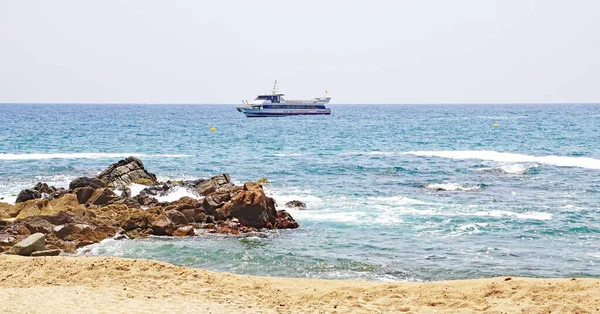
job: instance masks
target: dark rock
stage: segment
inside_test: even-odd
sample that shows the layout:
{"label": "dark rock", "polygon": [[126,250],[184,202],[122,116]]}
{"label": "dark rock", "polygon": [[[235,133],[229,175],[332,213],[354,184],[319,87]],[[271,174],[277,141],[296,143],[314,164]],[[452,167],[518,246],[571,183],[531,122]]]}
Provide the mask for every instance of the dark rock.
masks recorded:
{"label": "dark rock", "polygon": [[51,194],[57,191],[58,190],[56,187],[52,186],[48,186],[46,183],[38,182],[33,188],[33,190],[39,191],[40,193]]}
{"label": "dark rock", "polygon": [[207,216],[203,210],[196,208],[192,208],[188,209],[184,209],[180,211],[185,217],[188,224],[189,223],[201,223],[206,221],[207,220]]}
{"label": "dark rock", "polygon": [[111,201],[118,198],[118,197],[113,191],[108,188],[100,188],[95,190],[93,194],[90,197],[87,202],[88,204],[99,205],[106,205]]}
{"label": "dark rock", "polygon": [[76,194],[78,201],[79,204],[85,204],[90,198],[93,194],[95,190],[94,188],[87,186],[76,188],[72,191]]}
{"label": "dark rock", "polygon": [[181,212],[177,210],[167,210],[169,211],[165,211],[165,214],[168,219],[176,225],[180,225],[188,223],[187,222],[186,216]]}
{"label": "dark rock", "polygon": [[291,229],[298,228],[299,224],[293,219],[291,215],[284,210],[281,210],[277,211],[277,218],[276,216],[274,227],[278,229]]}
{"label": "dark rock", "polygon": [[122,188],[122,190],[121,197],[126,198],[130,198],[132,195],[131,189],[129,187],[126,187]]}
{"label": "dark rock", "polygon": [[148,206],[155,205],[159,203],[157,199],[147,195],[139,194],[132,198],[135,200],[142,206]]}
{"label": "dark rock", "polygon": [[206,196],[203,202],[203,207],[206,213],[210,215],[214,214],[214,211],[218,208],[222,207],[225,203],[231,199],[231,197],[229,193],[213,193],[207,196]]}
{"label": "dark rock", "polygon": [[218,175],[206,180],[204,180],[198,184],[195,188],[195,192],[200,195],[206,196],[219,190],[222,188],[230,187],[231,183],[230,178],[228,174],[224,173],[225,174]]}
{"label": "dark rock", "polygon": [[24,190],[23,190],[19,193],[15,202],[16,203],[24,202],[29,200],[41,198],[41,194],[39,191],[31,189],[26,189]]}
{"label": "dark rock", "polygon": [[133,183],[148,185],[152,185],[157,183],[156,176],[153,174],[146,171],[142,162],[142,161],[135,157],[129,157],[113,164],[99,174],[98,178],[104,181],[109,185],[116,186],[127,186]]}
{"label": "dark rock", "polygon": [[79,177],[69,183],[69,189],[73,190],[77,188],[85,187],[89,187],[94,189],[103,188],[107,186],[106,182],[98,178],[83,177]]}
{"label": "dark rock", "polygon": [[294,208],[300,210],[305,210],[307,207],[305,203],[297,200],[293,200],[286,203],[285,206],[289,208]]}
{"label": "dark rock", "polygon": [[125,198],[117,197],[119,198],[115,198],[109,201],[107,204],[111,205],[112,204],[123,204],[131,208],[140,208],[140,206],[139,202],[135,199],[130,197]]}
{"label": "dark rock", "polygon": [[48,221],[44,219],[39,219],[40,216],[38,216],[37,219],[29,219],[24,222],[24,226],[33,234],[35,233],[39,233],[48,234],[52,232],[53,225]]}
{"label": "dark rock", "polygon": [[31,253],[32,258],[33,257],[48,256],[58,256],[62,251],[59,249],[48,249],[50,250],[36,251]]}
{"label": "dark rock", "polygon": [[27,256],[31,255],[32,252],[45,250],[45,235],[41,233],[36,233],[29,236],[16,244],[4,253],[9,254]]}
{"label": "dark rock", "polygon": [[237,218],[242,225],[258,228],[262,228],[267,227],[267,223],[271,220],[269,216],[269,211],[265,194],[260,190],[253,190],[249,191],[243,191],[234,196],[231,201],[227,203],[222,207],[215,210],[215,218],[218,220],[224,220],[228,218]]}

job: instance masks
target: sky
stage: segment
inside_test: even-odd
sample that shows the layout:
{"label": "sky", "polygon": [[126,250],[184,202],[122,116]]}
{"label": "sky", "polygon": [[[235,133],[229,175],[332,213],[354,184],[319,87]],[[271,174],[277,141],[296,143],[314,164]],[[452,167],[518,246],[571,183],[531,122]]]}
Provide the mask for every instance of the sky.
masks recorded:
{"label": "sky", "polygon": [[452,0],[391,0],[387,1],[319,0],[286,1],[264,0],[179,1],[135,0],[70,1],[0,0],[0,103],[178,103],[237,104],[271,90],[274,80],[278,80],[279,90],[290,99],[310,99],[329,91],[333,104],[524,103],[600,102],[600,1],[592,0]]}

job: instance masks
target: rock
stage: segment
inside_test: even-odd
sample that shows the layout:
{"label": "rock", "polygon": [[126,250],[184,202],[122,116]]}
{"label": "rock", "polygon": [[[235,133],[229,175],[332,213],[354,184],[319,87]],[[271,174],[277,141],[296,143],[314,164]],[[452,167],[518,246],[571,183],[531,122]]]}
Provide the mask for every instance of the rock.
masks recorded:
{"label": "rock", "polygon": [[32,252],[31,255],[32,257],[49,256],[58,256],[62,251],[59,249],[51,249],[49,250],[45,250]]}
{"label": "rock", "polygon": [[18,210],[14,207],[16,206],[6,203],[1,203],[0,201],[0,219],[2,219],[14,217],[18,214]]}
{"label": "rock", "polygon": [[184,227],[180,227],[174,231],[172,235],[175,236],[181,237],[186,236],[194,236],[195,234],[194,230],[192,226],[182,226]]}
{"label": "rock", "polygon": [[41,193],[50,194],[54,193],[59,190],[55,187],[53,186],[49,186],[45,183],[39,182],[33,187],[33,190],[35,190]]}
{"label": "rock", "polygon": [[243,187],[243,191],[259,191],[264,192],[262,185],[256,182],[246,182]]}
{"label": "rock", "polygon": [[95,190],[95,189],[89,186],[85,186],[83,187],[79,187],[74,189],[73,192],[76,194],[78,201],[79,204],[85,204],[90,198],[93,194]]}
{"label": "rock", "polygon": [[258,180],[257,179],[257,183],[262,184],[267,184],[271,183],[265,178],[262,178]]}
{"label": "rock", "polygon": [[231,197],[229,193],[213,193],[207,196],[206,196],[203,202],[203,207],[205,212],[210,215],[214,214],[214,211],[218,208],[222,207],[225,203],[231,199]]}
{"label": "rock", "polygon": [[92,188],[93,189],[103,188],[107,186],[107,184],[102,180],[97,178],[83,177],[79,177],[70,182],[69,187],[69,189],[73,190],[77,188],[88,187]]}
{"label": "rock", "polygon": [[307,207],[305,203],[297,200],[293,200],[286,203],[285,206],[289,208],[294,208],[300,210],[305,210]]}
{"label": "rock", "polygon": [[188,223],[187,222],[187,220],[185,216],[182,212],[175,210],[168,210],[170,211],[165,211],[165,214],[168,219],[176,225],[180,225]]}
{"label": "rock", "polygon": [[274,227],[278,229],[291,229],[298,228],[299,224],[293,219],[291,215],[284,210],[281,210],[277,211]]}
{"label": "rock", "polygon": [[108,183],[108,185],[125,187],[133,183],[147,185],[152,185],[157,183],[156,176],[153,174],[146,171],[142,162],[142,161],[135,157],[129,157],[113,164],[99,174],[98,178]]}
{"label": "rock", "polygon": [[97,243],[105,239],[113,237],[117,230],[113,227],[105,225],[96,225],[88,223],[70,223],[60,226],[54,227],[53,232],[54,235],[61,240],[65,241],[74,242],[77,247],[89,244]]}
{"label": "rock", "polygon": [[17,219],[21,219],[34,216],[50,216],[62,211],[69,211],[75,213],[83,213],[87,209],[78,203],[77,196],[74,194],[66,194],[62,197],[57,199],[47,200],[35,199],[37,200],[30,200],[26,202],[20,203],[15,206],[19,213],[16,217]]}
{"label": "rock", "polygon": [[172,223],[168,218],[163,215],[164,216],[160,216],[152,221],[151,222],[152,235],[168,235],[172,234],[175,229]]}
{"label": "rock", "polygon": [[45,235],[41,233],[36,233],[29,236],[16,244],[7,251],[6,254],[12,254],[16,255],[29,256],[32,252],[45,250]]}
{"label": "rock", "polygon": [[118,198],[118,197],[111,189],[107,188],[98,188],[100,189],[96,189],[90,197],[87,202],[88,204],[99,205],[105,205],[109,203],[111,201]]}
{"label": "rock", "polygon": [[130,197],[124,198],[118,197],[109,201],[107,204],[111,205],[112,204],[123,204],[131,208],[140,208],[141,205],[139,203],[136,199]]}
{"label": "rock", "polygon": [[29,200],[37,199],[41,198],[41,194],[39,191],[31,189],[26,189],[21,191],[18,195],[16,200],[15,203],[19,203],[28,201]]}
{"label": "rock", "polygon": [[135,200],[141,205],[139,206],[148,206],[155,205],[159,203],[157,199],[147,195],[139,194],[132,198]]}
{"label": "rock", "polygon": [[228,218],[237,218],[242,225],[258,228],[266,228],[269,221],[269,210],[267,206],[267,198],[262,190],[256,190],[243,191],[234,196],[231,201],[227,203],[222,207],[215,210],[215,218],[218,220],[224,220]]}
{"label": "rock", "polygon": [[[24,225],[32,234],[37,233],[49,234],[52,232],[53,226],[51,223],[46,220],[42,219],[30,219],[26,221],[25,220]],[[34,218],[40,218],[38,217],[40,216],[36,217]]]}
{"label": "rock", "polygon": [[121,191],[121,197],[126,198],[130,198],[132,195],[131,189],[128,187],[123,187]]}
{"label": "rock", "polygon": [[228,174],[224,173],[225,174],[218,175],[206,180],[200,182],[195,188],[195,192],[200,195],[206,196],[219,190],[223,188],[225,189],[233,186],[231,182],[230,178]]}

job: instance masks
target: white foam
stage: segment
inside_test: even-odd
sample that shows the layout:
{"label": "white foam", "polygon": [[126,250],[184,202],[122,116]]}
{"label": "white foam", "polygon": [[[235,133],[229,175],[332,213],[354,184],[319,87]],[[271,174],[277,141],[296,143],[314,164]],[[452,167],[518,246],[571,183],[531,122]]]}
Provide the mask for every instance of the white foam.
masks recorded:
{"label": "white foam", "polygon": [[539,163],[557,166],[570,167],[577,167],[589,169],[600,169],[600,160],[587,157],[550,156],[534,156],[511,153],[506,153],[494,151],[412,151],[403,153],[412,155],[430,157],[436,157],[456,159],[473,159],[488,160],[500,162],[515,163]]}
{"label": "white foam", "polygon": [[431,184],[426,184],[425,188],[434,190],[453,191],[473,191],[478,190],[482,187],[478,185],[463,185],[456,183],[433,183]]}
{"label": "white foam", "polygon": [[532,220],[548,220],[552,219],[552,214],[543,212],[529,212],[519,213],[507,211],[499,210],[493,210],[489,211],[479,211],[473,214],[476,216],[497,217],[514,217],[519,219]]}
{"label": "white foam", "polygon": [[171,189],[169,193],[163,196],[153,196],[160,202],[171,202],[176,201],[185,196],[190,197],[195,199],[199,199],[200,197],[196,194],[189,191],[183,187],[176,187]]}
{"label": "white foam", "polygon": [[281,157],[288,157],[299,156],[303,156],[303,154],[297,153],[291,153],[287,154],[281,153],[278,153],[274,154],[274,156]]}
{"label": "white foam", "polygon": [[0,160],[32,160],[55,159],[95,159],[118,158],[125,158],[130,156],[139,157],[163,157],[174,158],[191,157],[194,155],[174,154],[152,154],[130,153],[48,153],[46,154],[42,153],[22,154],[4,153],[0,153]]}

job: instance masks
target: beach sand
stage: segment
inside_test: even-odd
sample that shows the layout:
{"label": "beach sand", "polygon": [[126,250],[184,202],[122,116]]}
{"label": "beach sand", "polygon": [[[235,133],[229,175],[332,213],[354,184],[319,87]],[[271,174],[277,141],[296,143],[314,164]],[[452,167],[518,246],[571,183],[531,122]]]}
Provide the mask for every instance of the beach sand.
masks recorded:
{"label": "beach sand", "polygon": [[600,279],[563,279],[499,278],[419,283],[408,282],[396,283],[263,277],[255,277],[213,272],[200,269],[180,267],[157,261],[108,257],[47,257],[29,258],[16,256],[0,255],[0,313],[250,313],[470,313],[474,312],[497,313],[598,313],[600,306]]}

